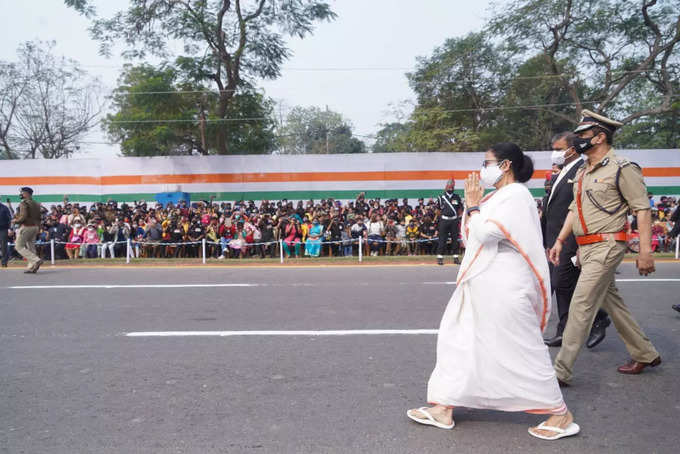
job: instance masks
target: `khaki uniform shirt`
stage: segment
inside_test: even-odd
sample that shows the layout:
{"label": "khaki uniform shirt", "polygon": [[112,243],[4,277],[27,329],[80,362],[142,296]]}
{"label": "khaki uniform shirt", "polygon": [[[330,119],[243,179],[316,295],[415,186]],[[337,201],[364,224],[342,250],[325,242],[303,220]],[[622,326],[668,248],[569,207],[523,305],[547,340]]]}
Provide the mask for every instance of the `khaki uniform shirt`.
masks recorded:
{"label": "khaki uniform shirt", "polygon": [[[587,161],[575,176],[573,189],[574,193],[574,200],[568,209],[576,215],[573,226],[573,233],[577,236],[598,233],[615,233],[625,229],[629,209],[633,212],[650,209],[647,193],[647,189],[640,169],[625,158],[617,157],[612,147],[602,160],[589,169]],[[581,203],[583,219],[588,229],[585,233],[580,217],[577,202],[579,183],[579,178],[583,178],[581,193]],[[616,177],[619,170],[621,170],[617,189]]]}
{"label": "khaki uniform shirt", "polygon": [[22,200],[19,205],[18,209],[18,213],[16,216],[15,221],[17,224],[29,226],[39,226],[41,221],[41,211],[39,203],[31,199],[27,200]]}

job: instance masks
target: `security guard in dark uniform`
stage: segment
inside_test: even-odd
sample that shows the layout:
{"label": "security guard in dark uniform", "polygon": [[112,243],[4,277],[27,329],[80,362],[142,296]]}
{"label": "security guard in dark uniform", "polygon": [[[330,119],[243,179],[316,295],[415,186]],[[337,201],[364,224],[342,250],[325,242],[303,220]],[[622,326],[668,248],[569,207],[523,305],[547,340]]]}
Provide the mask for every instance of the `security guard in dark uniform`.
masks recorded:
{"label": "security guard in dark uniform", "polygon": [[662,363],[659,354],[633,317],[620,296],[615,284],[615,273],[627,249],[627,216],[629,209],[637,216],[640,235],[640,253],[636,263],[640,275],[648,275],[655,270],[651,250],[651,213],[641,169],[635,164],[616,155],[611,145],[614,131],[623,124],[584,109],[582,119],[575,131],[578,137],[574,141],[575,150],[584,155],[585,162],[574,178],[574,198],[563,227],[550,251],[550,260],[557,266],[560,262],[560,253],[567,238],[573,232],[578,246],[581,271],[571,302],[561,348],[555,360],[556,375],[561,385],[568,385],[572,378],[574,363],[589,333],[597,312],[601,307],[608,313],[632,358],[630,362],[618,368],[618,372],[625,374],[639,374],[648,366],[654,367]]}
{"label": "security guard in dark uniform", "polygon": [[20,254],[28,261],[28,266],[24,273],[36,273],[43,262],[36,254],[35,243],[39,230],[41,219],[41,213],[40,204],[36,202],[32,199],[33,190],[29,187],[22,187],[20,190],[21,201],[18,207],[18,211],[13,221],[16,224],[20,225],[16,235],[16,240],[15,249]]}
{"label": "security guard in dark uniform", "polygon": [[449,235],[451,235],[455,263],[459,263],[459,244],[458,242],[460,230],[460,216],[462,208],[462,202],[459,196],[454,193],[455,185],[455,181],[451,178],[447,183],[443,194],[439,196],[437,200],[440,212],[439,224],[437,256],[437,262],[440,266],[444,264],[443,260],[447,242]]}

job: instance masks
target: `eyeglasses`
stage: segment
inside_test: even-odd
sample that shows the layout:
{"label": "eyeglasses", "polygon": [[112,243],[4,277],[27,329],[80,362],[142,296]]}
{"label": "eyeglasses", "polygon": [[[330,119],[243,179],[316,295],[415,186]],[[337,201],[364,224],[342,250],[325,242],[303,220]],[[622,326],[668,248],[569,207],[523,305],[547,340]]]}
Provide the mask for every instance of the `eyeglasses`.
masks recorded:
{"label": "eyeglasses", "polygon": [[503,163],[507,161],[508,160],[503,160],[499,162],[498,160],[484,160],[482,164],[482,167],[485,168],[491,163],[498,163],[498,166],[502,165]]}

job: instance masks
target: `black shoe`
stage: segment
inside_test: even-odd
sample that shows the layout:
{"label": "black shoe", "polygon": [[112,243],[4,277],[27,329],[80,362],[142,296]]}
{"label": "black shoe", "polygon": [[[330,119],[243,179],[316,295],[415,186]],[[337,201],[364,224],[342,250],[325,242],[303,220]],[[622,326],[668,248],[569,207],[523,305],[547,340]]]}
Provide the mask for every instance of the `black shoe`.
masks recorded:
{"label": "black shoe", "polygon": [[678,312],[680,312],[680,304],[676,304],[672,306],[672,310],[673,309]]}
{"label": "black shoe", "polygon": [[7,263],[3,263],[0,265],[4,268],[7,268],[8,267]]}
{"label": "black shoe", "polygon": [[460,259],[458,255],[454,255],[453,262],[454,260],[454,264],[458,264],[459,266],[460,262],[461,264]]}
{"label": "black shoe", "polygon": [[31,269],[31,272],[35,274],[44,262],[42,259],[39,259]]}
{"label": "black shoe", "polygon": [[444,265],[444,261],[443,258],[439,257],[437,259],[437,264],[440,265]]}
{"label": "black shoe", "polygon": [[608,317],[594,324],[592,328],[588,339],[586,345],[589,350],[593,348],[603,341],[606,335],[606,328],[612,323]]}
{"label": "black shoe", "polygon": [[548,339],[544,339],[545,346],[546,345],[550,347],[560,347],[562,344],[562,335],[557,335],[553,337]]}

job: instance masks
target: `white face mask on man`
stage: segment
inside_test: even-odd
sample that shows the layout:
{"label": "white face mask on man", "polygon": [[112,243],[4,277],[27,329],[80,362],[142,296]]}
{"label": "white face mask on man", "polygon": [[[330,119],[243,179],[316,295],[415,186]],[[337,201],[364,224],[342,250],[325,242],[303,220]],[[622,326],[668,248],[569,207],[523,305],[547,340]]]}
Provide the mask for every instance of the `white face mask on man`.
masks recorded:
{"label": "white face mask on man", "polygon": [[486,188],[493,186],[503,177],[503,172],[498,165],[503,163],[499,163],[494,165],[488,165],[484,167],[480,170],[480,180],[483,186]]}
{"label": "white face mask on man", "polygon": [[553,150],[551,157],[552,164],[559,165],[563,165],[565,161],[567,150]]}

